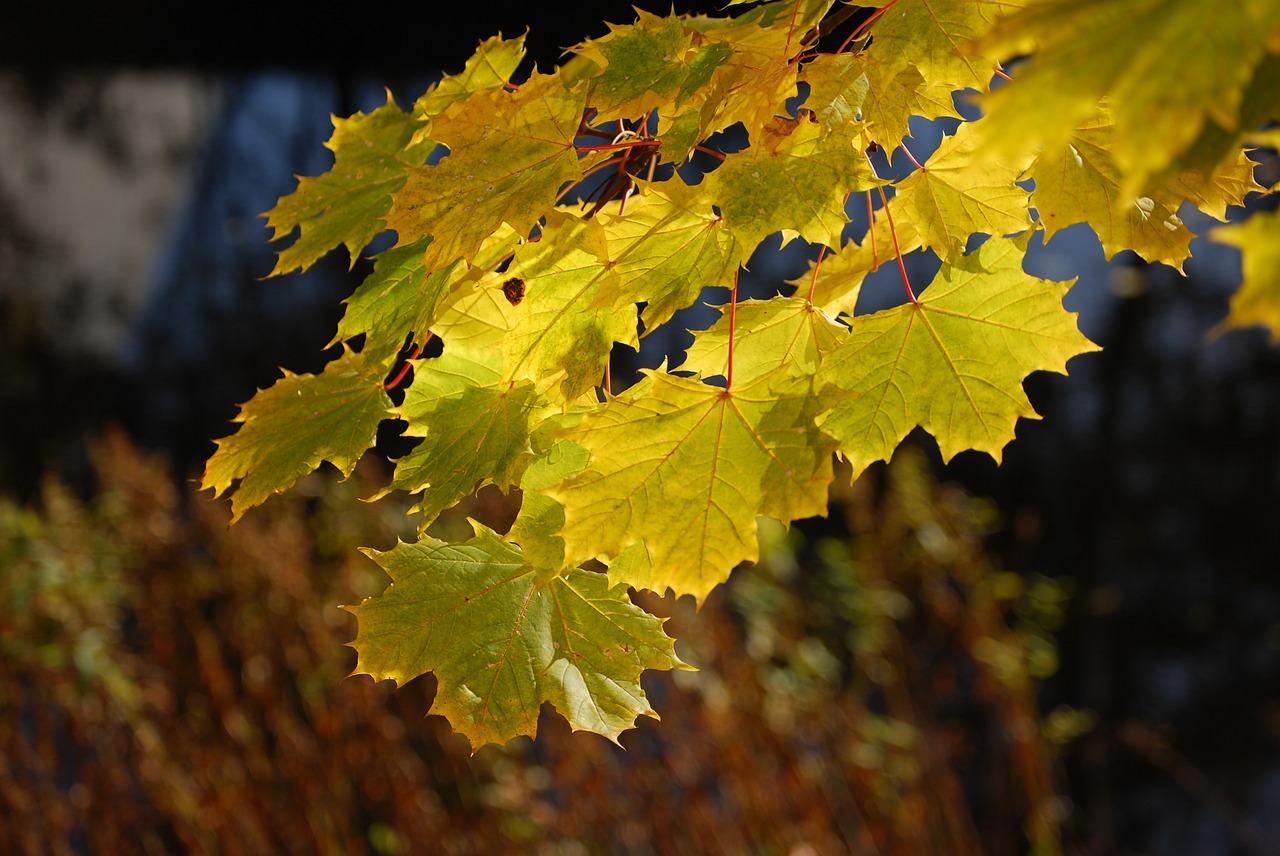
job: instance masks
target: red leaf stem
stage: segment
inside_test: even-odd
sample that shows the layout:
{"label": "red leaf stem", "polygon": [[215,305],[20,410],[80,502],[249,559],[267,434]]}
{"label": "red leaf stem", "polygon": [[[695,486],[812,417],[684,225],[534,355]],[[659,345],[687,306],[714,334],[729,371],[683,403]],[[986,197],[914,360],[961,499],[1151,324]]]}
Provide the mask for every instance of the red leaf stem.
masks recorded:
{"label": "red leaf stem", "polygon": [[819,255],[815,263],[807,298],[807,302],[812,306],[814,293],[816,286],[816,282],[820,266],[826,253],[827,249],[826,245],[821,245]]}
{"label": "red leaf stem", "polygon": [[869,227],[868,234],[871,242],[872,256],[872,270],[876,269],[879,263],[878,256],[878,250],[874,230],[874,218],[873,199],[870,189],[866,193],[866,198]]}
{"label": "red leaf stem", "polygon": [[[417,358],[422,350],[422,344],[415,344],[397,373],[391,380],[384,384],[384,391],[390,391],[398,387],[408,373],[411,367],[411,361]],[[424,344],[430,341],[433,335],[429,330],[424,340]]]}
{"label": "red leaf stem", "polygon": [[888,206],[887,198],[882,187],[879,190],[883,205],[882,209],[885,213],[889,223],[891,236],[894,244],[895,254],[901,274],[905,290],[911,303],[918,304],[918,300],[910,284],[904,262],[891,212]]}
{"label": "red leaf stem", "polygon": [[917,169],[924,171],[927,171],[926,167],[919,162],[910,151],[905,144],[905,141],[900,141],[899,144],[904,152]]}
{"label": "red leaf stem", "polygon": [[582,146],[575,144],[574,148],[579,152],[610,151],[628,148],[641,147],[656,147],[661,145],[660,141],[656,139],[630,138],[607,144]]}
{"label": "red leaf stem", "polygon": [[849,45],[853,41],[865,32],[868,27],[881,16],[897,2],[897,0],[891,0],[891,2],[880,8],[873,13],[849,35],[836,51],[837,54],[842,53]]}

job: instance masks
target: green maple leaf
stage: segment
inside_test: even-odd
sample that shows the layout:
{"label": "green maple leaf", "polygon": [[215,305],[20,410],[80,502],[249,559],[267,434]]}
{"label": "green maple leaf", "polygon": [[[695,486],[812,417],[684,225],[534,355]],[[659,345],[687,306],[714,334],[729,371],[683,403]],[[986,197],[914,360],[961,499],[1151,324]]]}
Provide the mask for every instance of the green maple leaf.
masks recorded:
{"label": "green maple leaf", "polygon": [[390,249],[377,256],[374,270],[347,301],[345,313],[339,324],[335,340],[351,339],[362,333],[366,336],[362,352],[372,359],[391,361],[404,345],[408,334],[421,341],[438,315],[444,301],[448,298],[461,266],[458,262],[432,272],[423,262],[423,253],[433,238],[427,237],[415,243]]}
{"label": "green maple leaf", "polygon": [[643,543],[650,558],[650,574],[638,579],[622,579],[611,565],[610,580],[662,591],[669,588],[702,600],[738,562],[757,558],[756,517],[761,514],[785,521],[825,513],[833,444],[812,426],[813,401],[807,378],[789,385],[767,375],[729,392],[694,380],[659,373],[583,418],[580,424],[558,434],[590,451],[590,462],[582,472],[544,491],[564,507],[565,525],[561,533],[567,555],[576,559],[617,557],[633,544]]}
{"label": "green maple leaf", "polygon": [[540,706],[549,701],[576,729],[594,731],[614,741],[642,715],[655,717],[639,681],[643,670],[688,668],[675,654],[673,640],[662,632],[663,622],[631,604],[624,588],[610,588],[604,575],[574,569],[563,576],[541,579],[516,546],[500,541],[493,532],[476,524],[476,537],[459,545],[428,538],[384,552],[366,551],[390,576],[393,584],[383,594],[348,608],[359,620],[359,633],[352,644],[358,652],[357,672],[402,683],[433,671],[439,683],[432,712],[443,715],[474,747],[535,733]]}
{"label": "green maple leaf", "polygon": [[[505,539],[520,546],[527,561],[540,569],[559,574],[567,565],[564,541],[560,534],[565,522],[563,505],[540,492],[581,472],[589,461],[589,451],[569,440],[555,440],[549,448],[529,465],[521,479],[522,501],[519,513]],[[542,430],[549,431],[570,426],[582,417],[580,411],[565,419],[550,419],[541,426]]]}
{"label": "green maple leaf", "polygon": [[750,149],[727,157],[726,162],[703,180],[705,191],[720,208],[726,225],[748,252],[770,234],[781,230],[785,241],[797,235],[814,242],[838,247],[842,230],[848,221],[843,204],[848,193],[881,185],[860,149],[852,127],[840,127],[828,133],[817,122],[775,119],[754,135]]}
{"label": "green maple leaf", "polygon": [[[610,25],[610,34],[582,44],[574,49],[575,53],[593,62],[595,73],[590,76],[589,103],[604,117],[630,117],[639,116],[660,105],[664,105],[683,88],[692,68],[685,58],[690,51],[693,35],[676,16],[658,17],[637,8],[638,19],[634,25],[624,26]],[[709,76],[709,70],[700,72]]]}
{"label": "green maple leaf", "polygon": [[374,444],[378,424],[387,417],[391,403],[383,389],[384,365],[344,348],[342,355],[328,364],[320,375],[284,373],[283,377],[243,406],[235,420],[242,425],[236,433],[217,441],[218,448],[207,464],[201,486],[223,496],[239,480],[232,497],[232,522],[238,519],[246,510],[291,487],[299,477],[316,469],[326,459],[347,477],[362,454]]}
{"label": "green maple leaf", "polygon": [[432,117],[445,111],[448,107],[465,100],[478,91],[492,91],[502,88],[510,79],[525,56],[525,34],[511,39],[503,39],[500,34],[482,42],[475,53],[467,61],[461,73],[444,77],[415,102],[414,116]]}
{"label": "green maple leaf", "polygon": [[1020,269],[1026,243],[991,237],[975,253],[944,266],[917,303],[854,318],[848,339],[824,359],[818,374],[821,394],[834,402],[819,418],[819,425],[840,442],[840,451],[851,461],[855,476],[874,460],[886,460],[914,426],[921,425],[936,438],[945,461],[966,448],[987,452],[998,462],[1019,418],[1037,418],[1022,389],[1022,380],[1034,370],[1064,372],[1068,358],[1097,348],[1077,330],[1074,315],[1063,309],[1061,301],[1070,285],[1034,279]]}
{"label": "green maple leaf", "polygon": [[423,511],[420,531],[430,525],[440,513],[480,487],[491,483],[505,490],[515,485],[532,456],[530,433],[546,403],[529,382],[516,384],[502,381],[500,373],[484,355],[473,355],[446,342],[444,353],[438,359],[415,361],[415,378],[394,414],[409,423],[404,435],[425,438],[412,452],[397,461],[395,476],[379,496],[396,489],[422,494],[412,511]]}
{"label": "green maple leaf", "polygon": [[797,93],[798,65],[791,60],[799,52],[804,34],[825,14],[832,4],[829,0],[804,0],[800,3],[782,2],[766,4],[735,19],[697,17],[686,19],[687,26],[699,33],[693,45],[713,49],[719,45],[729,45],[733,51],[714,68],[710,79],[695,98],[686,91],[687,103],[699,106],[696,122],[677,123],[677,135],[681,141],[693,142],[741,122],[751,136],[785,111],[786,100]]}
{"label": "green maple leaf", "polygon": [[352,265],[367,244],[387,227],[383,221],[392,206],[392,194],[404,185],[408,171],[421,165],[434,145],[431,141],[410,142],[422,123],[398,109],[388,92],[388,103],[371,113],[333,119],[334,133],[325,145],[335,154],[334,168],[319,177],[301,177],[296,191],[280,199],[275,207],[266,214],[268,226],[273,230],[272,240],[278,240],[299,229],[299,237],[291,246],[279,253],[272,275],[281,275],[297,269],[305,270],[330,250],[342,244],[347,247]]}
{"label": "green maple leaf", "polygon": [[[892,152],[909,133],[909,120],[913,115],[931,119],[946,117],[960,118],[954,107],[953,90],[948,84],[928,83],[917,68],[909,66],[900,70],[886,82],[873,83],[868,75],[868,91],[862,102],[863,136],[868,140],[874,140]],[[858,57],[864,68],[875,66],[879,60],[873,52]]]}
{"label": "green maple leaf", "polygon": [[1240,116],[1243,94],[1271,44],[1280,36],[1280,5],[1271,0],[1246,0],[1225,4],[1210,0],[1041,0],[1001,21],[984,42],[984,48],[1010,54],[1035,52],[1010,85],[992,93],[986,101],[985,144],[994,151],[1026,150],[1040,144],[1052,153],[1066,146],[1078,125],[1089,120],[1103,96],[1109,96],[1115,123],[1110,152],[1121,173],[1123,196],[1138,197],[1150,177],[1163,171],[1193,145],[1208,121],[1232,133],[1241,129]]}
{"label": "green maple leaf", "polygon": [[400,244],[412,243],[429,234],[435,238],[423,253],[427,268],[438,268],[459,258],[470,260],[497,225],[506,223],[524,235],[554,204],[559,190],[582,176],[573,142],[584,108],[584,89],[567,90],[555,75],[535,75],[515,92],[481,91],[450,107],[436,123],[436,135],[451,153],[437,164],[409,170],[403,187],[396,194],[386,224],[397,232]]}
{"label": "green maple leaf", "polygon": [[1214,229],[1210,234],[1214,240],[1240,248],[1243,259],[1243,283],[1231,300],[1228,317],[1221,323],[1224,328],[1241,328],[1259,325],[1269,327],[1272,343],[1280,343],[1280,211],[1255,213],[1244,222]]}
{"label": "green maple leaf", "polygon": [[702,199],[698,190],[675,180],[646,186],[643,193],[628,199],[625,214],[602,210],[596,219],[604,226],[611,269],[618,275],[613,309],[623,309],[637,303],[646,303],[643,315],[647,332],[671,318],[675,312],[692,304],[706,285],[731,285],[733,275],[742,259],[742,248],[725,227],[722,218],[713,212],[709,203]]}
{"label": "green maple leaf", "polygon": [[1105,108],[1092,120],[1084,123],[1071,136],[1065,149],[1042,153],[1027,172],[1036,183],[1032,198],[1047,237],[1076,222],[1087,222],[1098,235],[1108,260],[1121,250],[1130,249],[1149,261],[1163,262],[1182,272],[1182,264],[1190,254],[1190,241],[1194,236],[1176,213],[1182,202],[1188,198],[1217,219],[1224,219],[1227,205],[1242,204],[1245,194],[1261,188],[1252,180],[1252,163],[1241,154],[1207,179],[1187,174],[1176,176],[1164,187],[1150,189],[1148,195],[1134,199],[1124,191],[1124,176],[1111,154],[1114,126]]}
{"label": "green maple leaf", "polygon": [[911,225],[920,237],[923,246],[934,249],[943,260],[962,255],[970,235],[977,233],[999,236],[1028,230],[1031,224],[1028,203],[1029,193],[1015,184],[1027,164],[1025,159],[985,160],[980,170],[973,168],[973,157],[978,144],[973,128],[976,123],[962,123],[954,135],[946,137],[924,166],[895,185],[895,197],[890,204],[898,215],[897,222]]}

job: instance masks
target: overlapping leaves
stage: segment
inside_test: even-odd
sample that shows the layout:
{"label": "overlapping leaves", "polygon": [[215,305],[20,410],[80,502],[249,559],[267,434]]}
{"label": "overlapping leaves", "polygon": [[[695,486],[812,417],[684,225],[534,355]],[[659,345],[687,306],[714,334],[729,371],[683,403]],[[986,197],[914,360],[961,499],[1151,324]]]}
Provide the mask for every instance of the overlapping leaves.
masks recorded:
{"label": "overlapping leaves", "polygon": [[[576,46],[561,69],[519,77],[523,40],[495,38],[403,113],[394,103],[335,123],[333,171],[301,182],[267,217],[277,238],[297,232],[275,272],[303,268],[341,244],[354,256],[387,228],[398,240],[349,300],[334,341],[342,353],[319,375],[288,375],[251,400],[209,463],[204,485],[231,494],[235,517],[328,460],[346,474],[387,419],[419,444],[400,459],[386,489],[415,494],[422,527],[486,484],[521,496],[518,517],[504,536],[476,523],[474,538],[458,545],[429,536],[372,557],[392,576],[391,588],[357,606],[359,671],[403,682],[429,670],[440,680],[436,709],[476,745],[534,732],[540,705],[548,701],[575,726],[614,738],[650,709],[638,681],[643,670],[682,667],[660,623],[630,603],[627,586],[705,597],[740,562],[755,559],[758,518],[784,521],[824,514],[834,451],[861,469],[888,456],[916,425],[932,433],[946,458],[972,448],[999,458],[1019,419],[1035,417],[1021,386],[1032,371],[1065,371],[1070,357],[1094,349],[1061,304],[1068,285],[1035,279],[1021,270],[1027,231],[1089,222],[1109,256],[1124,248],[1179,267],[1191,239],[1177,212],[1185,200],[1219,218],[1256,188],[1239,146],[1280,109],[1268,77],[1280,75],[1275,4],[1250,0],[1226,12],[1204,0],[892,0],[853,14],[828,0],[776,0],[717,17],[649,16]],[[1004,63],[1028,47],[1041,51],[1002,90],[982,97],[992,116],[960,125],[914,173],[891,182],[872,167],[874,152],[903,144],[910,116],[957,116],[958,90],[986,91]],[[684,363],[652,370],[629,390],[611,381],[610,358],[696,302],[706,287],[732,288],[718,323],[698,333]],[[822,247],[790,297],[737,301],[737,270],[769,235]],[[1246,279],[1232,323],[1277,322],[1274,306],[1274,217],[1214,233],[1245,250]],[[855,313],[866,275],[923,248],[937,253],[943,267],[926,289],[903,282],[904,305],[870,314]],[[852,206],[873,212],[868,230],[850,242]],[[747,147],[717,151],[718,132],[738,127]],[[1192,60],[1160,39],[1194,32]],[[443,351],[427,359],[405,352],[437,339]],[[1172,98],[1182,106],[1173,120],[1160,107]],[[1131,22],[1149,20],[1155,40]]]}

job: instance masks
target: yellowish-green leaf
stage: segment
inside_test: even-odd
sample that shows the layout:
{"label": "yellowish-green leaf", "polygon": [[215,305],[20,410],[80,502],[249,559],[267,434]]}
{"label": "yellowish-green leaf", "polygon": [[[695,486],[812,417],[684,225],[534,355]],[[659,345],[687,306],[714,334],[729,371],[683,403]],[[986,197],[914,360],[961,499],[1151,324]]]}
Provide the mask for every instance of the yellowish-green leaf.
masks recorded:
{"label": "yellowish-green leaf", "polygon": [[785,112],[786,100],[797,93],[798,65],[791,60],[799,52],[804,34],[832,4],[829,0],[807,0],[798,5],[790,2],[766,4],[736,19],[696,18],[688,19],[688,26],[699,31],[694,47],[729,45],[733,52],[714,69],[711,79],[699,97],[688,99],[690,104],[700,105],[699,122],[694,131],[681,127],[683,134],[697,140],[741,122],[753,139],[760,129]]}
{"label": "yellowish-green leaf", "polygon": [[320,176],[300,178],[297,190],[281,199],[267,215],[267,224],[273,231],[272,240],[280,240],[298,228],[300,237],[289,247],[280,252],[272,275],[281,275],[297,269],[305,270],[323,255],[340,245],[346,245],[353,266],[361,250],[386,227],[384,219],[392,207],[392,195],[404,185],[408,171],[421,166],[434,145],[429,139],[416,144],[410,142],[422,122],[399,110],[388,92],[388,103],[371,113],[333,119],[334,133],[325,145],[335,154],[334,168]]}
{"label": "yellowish-green leaf", "polygon": [[600,386],[614,341],[638,347],[635,306],[614,310],[598,298],[615,290],[618,277],[609,265],[604,228],[597,222],[554,211],[549,215],[540,240],[518,247],[512,264],[502,276],[524,283],[524,296],[512,312],[513,324],[503,343],[504,379],[527,379],[538,383],[540,389],[551,387],[550,395],[563,402],[572,401],[596,385]]}
{"label": "yellowish-green leaf", "polygon": [[[744,301],[736,307],[733,344],[735,385],[751,383],[769,374],[786,379],[813,376],[823,356],[837,346],[847,331],[824,312],[801,297],[776,297],[765,301]],[[679,369],[697,372],[706,378],[727,373],[729,348],[729,322],[728,307],[720,307],[723,315],[710,329],[698,333]]]}
{"label": "yellowish-green leaf", "polygon": [[528,234],[540,216],[552,209],[561,186],[576,181],[581,174],[573,142],[584,107],[583,89],[567,90],[554,75],[535,75],[516,92],[480,91],[446,110],[447,122],[436,120],[437,134],[450,153],[437,164],[409,170],[403,188],[396,193],[386,224],[397,231],[400,244],[412,243],[429,234],[435,238],[424,252],[424,264],[431,270],[460,258],[470,260],[495,228],[505,222],[522,234]]}
{"label": "yellowish-green leaf", "polygon": [[819,371],[820,393],[832,402],[818,420],[823,430],[837,438],[856,475],[874,460],[886,460],[914,426],[922,426],[936,438],[945,461],[967,448],[986,452],[999,462],[1003,447],[1013,438],[1017,418],[1037,418],[1021,387],[1025,377],[1035,370],[1064,372],[1068,358],[1097,348],[1078,331],[1074,316],[1061,306],[1069,284],[1034,279],[1021,270],[1025,242],[991,238],[973,254],[943,267],[918,302],[852,319],[852,330],[844,344],[826,357]]}
{"label": "yellowish-green leaf", "polygon": [[1122,189],[1123,177],[1111,154],[1114,126],[1105,107],[1071,136],[1066,149],[1041,154],[1027,172],[1036,183],[1032,198],[1047,237],[1074,223],[1087,222],[1098,235],[1107,258],[1129,248],[1148,261],[1163,262],[1181,271],[1194,236],[1176,213],[1182,202],[1188,199],[1216,218],[1224,219],[1227,205],[1242,204],[1246,193],[1261,189],[1252,181],[1252,163],[1240,152],[1233,162],[1221,168],[1209,179],[1189,174],[1178,175],[1165,187],[1149,189],[1149,195],[1133,199]]}
{"label": "yellowish-green leaf", "polygon": [[427,236],[416,243],[387,250],[377,256],[374,270],[347,301],[346,311],[338,326],[336,340],[349,340],[362,333],[367,336],[361,352],[370,359],[390,362],[403,347],[410,333],[421,343],[435,320],[462,266],[459,262],[431,272],[423,264],[423,252],[432,239]]}
{"label": "yellowish-green leaf", "polygon": [[897,222],[912,225],[925,247],[934,249],[942,259],[955,258],[963,253],[970,236],[976,233],[999,236],[1028,230],[1031,225],[1028,203],[1029,193],[1015,184],[1027,164],[1026,158],[1009,158],[1003,161],[985,160],[981,169],[973,169],[973,156],[978,143],[974,130],[975,123],[962,123],[954,135],[946,137],[924,166],[895,185],[895,197],[891,203]]}
{"label": "yellowish-green leaf", "polygon": [[810,90],[803,106],[814,114],[820,122],[829,127],[849,124],[858,120],[870,87],[867,77],[861,70],[861,57],[852,53],[822,54],[812,59],[801,68],[800,79],[808,85]]}
{"label": "yellowish-green leaf", "polygon": [[575,47],[575,52],[595,63],[601,70],[591,78],[588,101],[605,118],[635,118],[668,101],[681,90],[689,73],[686,57],[693,35],[676,16],[658,17],[637,8],[638,19],[633,26],[610,26],[610,34]]}
{"label": "yellowish-green leaf", "polygon": [[484,41],[466,63],[462,72],[446,76],[431,88],[415,102],[414,115],[421,117],[430,117],[441,113],[449,107],[466,99],[476,92],[497,90],[503,87],[515,72],[525,56],[525,34],[509,39],[503,39],[500,34]]}
{"label": "yellowish-green leaf", "polygon": [[724,226],[723,219],[712,211],[710,203],[700,199],[698,190],[675,180],[646,186],[643,193],[628,199],[625,213],[618,213],[611,207],[600,212],[596,219],[604,226],[611,267],[618,277],[612,307],[619,310],[637,303],[646,303],[643,315],[647,332],[670,319],[675,312],[694,303],[704,286],[730,286],[742,256],[742,248]]}
{"label": "yellowish-green leaf", "polygon": [[235,420],[242,425],[236,433],[217,441],[218,448],[206,466],[202,487],[223,495],[239,480],[232,494],[232,521],[237,520],[246,510],[291,487],[298,478],[316,469],[326,459],[347,476],[359,458],[375,442],[377,425],[387,417],[391,403],[383,389],[384,365],[344,347],[342,355],[328,364],[320,375],[285,373],[273,386],[256,394],[241,410]]}
{"label": "yellowish-green leaf", "polygon": [[873,187],[883,183],[876,178],[860,147],[853,127],[839,127],[828,133],[816,121],[775,119],[753,135],[751,148],[728,157],[724,163],[702,181],[706,192],[721,210],[727,228],[736,236],[748,254],[768,235],[781,230],[786,241],[797,235],[814,242],[837,247],[847,219],[843,204],[848,193]]}
{"label": "yellowish-green leaf", "polygon": [[1194,143],[1209,120],[1229,132],[1253,130],[1239,127],[1242,94],[1280,29],[1280,4],[1272,0],[1239,0],[1226,4],[1213,0],[1039,0],[1000,22],[983,46],[1009,55],[1034,52],[1009,85],[994,92],[988,100],[983,144],[994,152],[1028,151],[1041,144],[1053,155],[1067,146],[1077,126],[1089,120],[1103,96],[1109,97],[1115,124],[1109,151],[1120,171],[1122,196],[1137,198],[1151,176],[1161,173]]}
{"label": "yellowish-green leaf", "polygon": [[1214,229],[1210,234],[1214,240],[1240,248],[1243,260],[1243,284],[1231,300],[1229,313],[1222,326],[1229,329],[1263,325],[1269,329],[1273,343],[1280,343],[1280,211],[1255,213],[1244,222]]}
{"label": "yellowish-green leaf", "polygon": [[542,581],[519,549],[477,524],[475,538],[459,545],[428,538],[384,552],[366,551],[393,579],[386,592],[347,609],[359,619],[356,672],[404,683],[430,671],[438,678],[438,688],[432,712],[442,715],[477,748],[489,742],[502,743],[518,735],[535,735],[540,706],[549,701],[575,730],[588,730],[614,740],[642,715],[655,717],[639,681],[643,670],[688,668],[675,654],[673,640],[662,632],[663,622],[630,603],[624,588],[610,588],[604,575],[578,570]]}
{"label": "yellowish-green leaf", "polygon": [[546,452],[531,463],[520,480],[523,493],[520,511],[505,539],[520,546],[527,560],[539,569],[555,574],[563,570],[566,564],[563,539],[560,534],[565,522],[563,506],[559,502],[540,492],[570,478],[583,470],[588,463],[589,455],[586,449],[568,440],[556,440]]}
{"label": "yellowish-green leaf", "polygon": [[535,421],[547,404],[528,381],[516,384],[501,381],[499,372],[483,354],[473,354],[445,343],[445,352],[437,359],[415,361],[415,379],[394,413],[409,424],[404,435],[425,440],[397,463],[395,475],[383,494],[395,488],[422,495],[412,510],[424,513],[419,529],[428,527],[440,513],[485,484],[493,484],[504,490],[514,487],[531,458],[530,435]]}
{"label": "yellowish-green leaf", "polygon": [[[1018,0],[898,0],[873,23],[871,30],[874,38],[868,53],[879,60],[867,65],[867,73],[873,90],[887,91],[903,71],[911,67],[918,69],[927,85],[936,85],[951,90],[971,88],[985,91],[993,77],[1000,58],[992,47],[983,48],[972,44],[988,32],[996,18],[1024,4]],[[885,2],[864,4],[882,6]]]}
{"label": "yellowish-green leaf", "polygon": [[834,444],[811,425],[815,402],[807,379],[789,385],[769,375],[727,391],[696,381],[659,372],[560,435],[586,448],[592,456],[586,470],[545,492],[564,506],[566,555],[574,559],[599,558],[607,562],[638,541],[647,546],[652,574],[642,579],[619,579],[611,567],[611,580],[660,591],[670,588],[701,600],[742,560],[756,560],[756,517],[763,514],[784,521],[825,513]]}

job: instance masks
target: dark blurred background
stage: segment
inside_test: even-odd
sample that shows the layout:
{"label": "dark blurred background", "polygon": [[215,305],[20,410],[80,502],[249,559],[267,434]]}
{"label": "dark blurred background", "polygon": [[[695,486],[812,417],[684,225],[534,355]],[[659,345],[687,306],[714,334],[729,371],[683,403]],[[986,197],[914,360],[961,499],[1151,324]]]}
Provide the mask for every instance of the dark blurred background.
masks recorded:
{"label": "dark blurred background", "polygon": [[[351,678],[353,623],[333,606],[378,592],[386,581],[354,548],[407,537],[394,504],[361,505],[379,462],[344,486],[320,475],[225,532],[225,510],[189,489],[237,406],[287,368],[317,370],[345,297],[365,270],[334,253],[305,275],[261,282],[274,260],[261,215],[303,175],[328,168],[329,115],[375,108],[390,90],[406,106],[441,72],[459,69],[481,38],[530,30],[531,57],[547,68],[565,47],[632,17],[630,4],[611,2],[536,17],[526,4],[486,4],[482,10],[382,4],[323,17],[314,7],[274,4],[250,17],[162,3],[74,11],[27,3],[0,30],[0,496],[0,852],[194,852],[1043,853],[1260,854],[1280,852],[1280,366],[1262,330],[1214,334],[1240,276],[1235,252],[1198,239],[1185,277],[1124,255],[1108,264],[1088,229],[1073,226],[1033,256],[1034,274],[1080,280],[1067,301],[1103,352],[1074,359],[1070,377],[1034,375],[1027,387],[1043,421],[1023,422],[1002,466],[969,452],[943,467],[931,440],[919,433],[901,459],[834,494],[832,516],[777,536],[760,567],[740,570],[696,618],[686,606],[650,599],[703,672],[645,681],[663,718],[623,736],[626,752],[544,715],[543,736],[472,757],[439,719],[423,719],[433,688],[428,677],[401,691]],[[485,494],[476,506],[501,515],[504,499]],[[1279,178],[1273,157],[1259,167],[1263,185]],[[753,288],[804,259],[780,260]],[[1194,232],[1212,225],[1186,210]]]}

